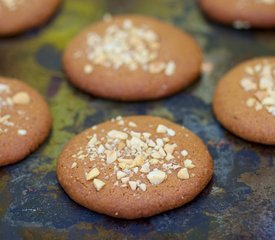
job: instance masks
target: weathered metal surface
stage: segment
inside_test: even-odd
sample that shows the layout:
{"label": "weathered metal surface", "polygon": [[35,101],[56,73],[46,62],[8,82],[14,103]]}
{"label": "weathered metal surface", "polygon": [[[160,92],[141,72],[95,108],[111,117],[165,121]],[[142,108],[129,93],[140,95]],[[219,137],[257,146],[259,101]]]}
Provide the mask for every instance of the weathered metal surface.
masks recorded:
{"label": "weathered metal surface", "polygon": [[[20,78],[34,87],[48,99],[54,119],[53,131],[46,143],[37,151],[20,163],[0,169],[0,239],[167,239],[274,239],[275,234],[274,213],[275,199],[274,174],[275,148],[246,142],[230,134],[217,123],[211,111],[211,97],[217,80],[230,68],[241,61],[255,56],[275,54],[275,31],[240,31],[208,22],[203,17],[197,6],[197,0],[157,0],[153,1],[141,0],[67,0],[55,17],[44,27],[21,36],[0,39],[0,75],[10,76]],[[131,115],[134,114],[151,114],[168,118],[191,129],[205,141],[215,160],[215,175],[208,187],[192,202],[180,208],[151,218],[133,221],[118,220],[86,210],[69,199],[58,184],[55,172],[56,159],[65,143],[75,134],[92,125],[119,115]],[[70,39],[88,24],[101,18],[106,11],[114,14],[123,13],[137,13],[150,15],[172,23],[192,34],[199,42],[205,53],[205,71],[201,78],[185,91],[164,100],[138,103],[123,103],[94,98],[80,92],[68,83],[62,71],[61,58],[62,52]]]}

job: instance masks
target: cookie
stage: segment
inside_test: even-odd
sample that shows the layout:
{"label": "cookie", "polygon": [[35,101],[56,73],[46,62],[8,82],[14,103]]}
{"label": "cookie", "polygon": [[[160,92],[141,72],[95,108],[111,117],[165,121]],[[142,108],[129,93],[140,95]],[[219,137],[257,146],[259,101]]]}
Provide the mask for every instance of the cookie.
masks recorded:
{"label": "cookie", "polygon": [[251,28],[249,27],[258,28],[275,28],[275,0],[200,0],[200,4],[203,11],[212,19],[223,24],[232,25],[237,28]]}
{"label": "cookie", "polygon": [[264,57],[247,61],[234,68],[220,80],[215,91],[213,102],[213,106],[214,112],[219,122],[229,131],[246,140],[258,143],[273,145],[275,144],[275,57]]}
{"label": "cookie", "polygon": [[75,86],[91,94],[96,96],[118,100],[132,101],[156,99],[173,94],[183,89],[192,83],[199,76],[202,59],[202,53],[196,42],[187,34],[173,26],[152,18],[138,15],[122,15],[112,18],[111,16],[107,17],[102,21],[94,24],[82,32],[75,38],[71,42],[65,51],[63,59],[65,71],[69,79]]}
{"label": "cookie", "polygon": [[61,0],[0,0],[0,35],[5,36],[14,35],[37,27],[47,22],[52,15],[53,15],[60,4]]}
{"label": "cookie", "polygon": [[57,167],[57,174],[59,182],[66,192],[73,200],[91,210],[118,218],[132,219],[151,216],[165,211],[179,207],[195,198],[207,185],[213,174],[213,161],[206,147],[200,139],[188,129],[161,118],[149,116],[134,116],[125,118],[119,117],[93,127],[74,137],[65,147],[58,160]]}
{"label": "cookie", "polygon": [[37,149],[40,144],[44,141],[50,132],[51,124],[51,116],[47,105],[44,99],[33,89],[24,83],[17,80],[0,77],[0,150],[0,166],[11,164],[19,161],[23,159],[32,152]]}

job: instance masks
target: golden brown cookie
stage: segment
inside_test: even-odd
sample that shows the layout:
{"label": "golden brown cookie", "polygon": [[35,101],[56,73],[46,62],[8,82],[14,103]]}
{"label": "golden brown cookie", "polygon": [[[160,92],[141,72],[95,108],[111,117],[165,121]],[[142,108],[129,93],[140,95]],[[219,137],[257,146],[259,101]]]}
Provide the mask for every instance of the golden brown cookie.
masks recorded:
{"label": "golden brown cookie", "polygon": [[64,67],[70,81],[79,88],[91,94],[106,98],[129,101],[155,99],[167,96],[176,93],[189,85],[199,76],[202,59],[202,54],[197,44],[190,36],[179,29],[155,19],[148,17],[136,15],[123,15],[121,16],[111,17],[105,18],[105,20],[94,24],[82,32],[68,45],[63,57]]}
{"label": "golden brown cookie", "polygon": [[188,129],[161,118],[149,116],[133,116],[124,118],[120,117],[93,127],[74,137],[65,147],[58,160],[57,169],[58,180],[68,195],[75,201],[89,209],[115,217],[120,218],[132,219],[151,216],[181,206],[195,198],[207,185],[213,174],[213,161],[206,147],[201,140]]}
{"label": "golden brown cookie", "polygon": [[32,152],[37,149],[40,144],[45,140],[49,133],[51,126],[51,116],[47,105],[44,99],[33,89],[24,83],[17,80],[0,77],[0,166],[14,163],[23,159]]}
{"label": "golden brown cookie", "polygon": [[243,63],[234,68],[221,79],[218,84],[214,96],[213,103],[214,113],[221,124],[230,131],[238,136],[247,140],[259,143],[274,145],[275,143],[275,57],[264,57],[262,58],[257,58]]}
{"label": "golden brown cookie", "polygon": [[275,28],[275,0],[200,0],[200,4],[203,11],[212,19],[223,24],[232,25],[237,28],[248,28],[252,27],[257,28]]}
{"label": "golden brown cookie", "polygon": [[31,29],[39,26],[47,22],[54,13],[60,4],[61,0],[0,0],[0,35],[4,36],[17,34]]}

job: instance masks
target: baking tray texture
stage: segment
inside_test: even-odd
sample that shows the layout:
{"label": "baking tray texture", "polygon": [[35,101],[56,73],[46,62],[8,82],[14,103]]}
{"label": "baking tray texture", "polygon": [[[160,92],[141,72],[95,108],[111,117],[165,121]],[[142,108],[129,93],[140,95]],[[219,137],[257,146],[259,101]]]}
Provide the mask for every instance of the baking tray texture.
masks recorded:
{"label": "baking tray texture", "polygon": [[[196,0],[66,0],[54,18],[44,26],[34,31],[12,38],[4,38],[0,40],[0,75],[16,77],[31,85],[44,95],[49,103],[54,119],[52,134],[42,146],[25,160],[17,164],[0,169],[0,239],[175,239],[274,239],[275,233],[274,215],[275,209],[275,193],[274,174],[275,148],[247,142],[232,135],[220,126],[214,117],[211,108],[211,99],[217,80],[229,69],[242,61],[256,56],[275,55],[275,31],[248,30],[241,31],[215,24],[205,19],[199,10]],[[165,117],[192,130],[205,141],[215,161],[215,173],[212,181],[202,193],[192,202],[180,208],[150,218],[131,221],[114,219],[88,210],[71,201],[58,184],[55,172],[56,159],[65,143],[76,134],[88,127],[118,115],[132,115],[134,114],[148,114]],[[171,23],[187,31],[195,37],[205,52],[204,72],[197,82],[185,90],[171,97],[157,101],[128,103],[117,102],[92,97],[79,91],[66,81],[61,62],[62,53],[69,40],[90,23],[100,19],[106,12],[114,14],[125,13],[135,13],[149,15]]]}

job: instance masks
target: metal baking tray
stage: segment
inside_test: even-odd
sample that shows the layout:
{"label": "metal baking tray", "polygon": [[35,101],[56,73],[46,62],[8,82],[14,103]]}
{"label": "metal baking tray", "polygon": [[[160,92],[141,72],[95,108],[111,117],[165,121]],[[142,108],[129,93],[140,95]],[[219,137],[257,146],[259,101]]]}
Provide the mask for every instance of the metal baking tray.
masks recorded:
{"label": "metal baking tray", "polygon": [[[247,142],[235,137],[220,126],[212,114],[211,99],[217,80],[229,69],[242,61],[256,56],[275,55],[275,31],[247,30],[242,31],[210,22],[202,15],[195,0],[66,0],[54,18],[44,26],[38,29],[16,37],[0,39],[0,75],[18,78],[31,85],[44,95],[49,103],[54,120],[51,136],[39,149],[22,162],[0,169],[0,239],[158,239],[273,239],[275,235],[274,205],[275,199],[274,174],[275,148]],[[180,208],[149,218],[129,221],[116,219],[87,210],[69,199],[58,184],[55,171],[56,160],[64,144],[73,136],[88,127],[118,115],[132,115],[134,114],[149,114],[165,117],[192,130],[205,141],[215,161],[215,173],[212,181],[202,193],[192,202]],[[102,18],[103,14],[108,12],[113,14],[132,13],[149,15],[171,23],[188,32],[195,37],[204,51],[204,71],[199,80],[187,89],[171,97],[157,101],[127,103],[111,101],[92,97],[76,89],[67,81],[62,68],[61,59],[63,50],[72,37],[88,25]]]}

